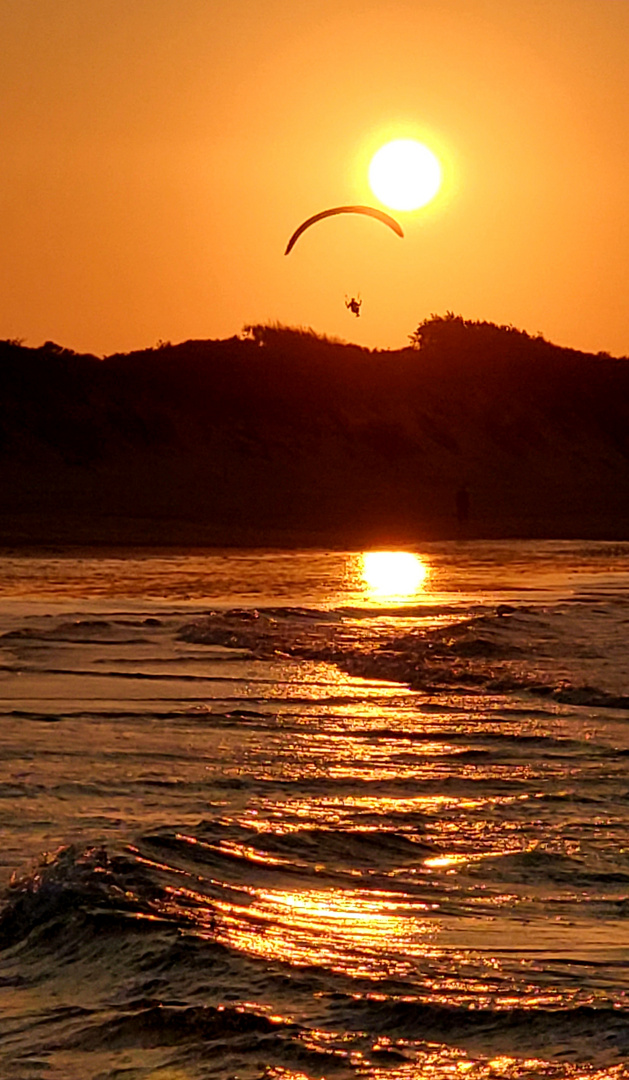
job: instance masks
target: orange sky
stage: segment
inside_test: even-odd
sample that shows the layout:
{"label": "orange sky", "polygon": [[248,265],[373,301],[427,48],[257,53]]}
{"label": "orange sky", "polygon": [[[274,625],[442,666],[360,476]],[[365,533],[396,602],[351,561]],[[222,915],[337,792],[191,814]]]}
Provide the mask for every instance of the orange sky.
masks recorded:
{"label": "orange sky", "polygon": [[[281,321],[372,346],[400,348],[423,317],[450,309],[465,316],[509,323],[577,348],[629,355],[629,0],[127,0],[0,0],[1,197],[0,202],[0,337],[20,337],[33,346],[47,339],[99,354],[191,338],[228,337],[250,322]],[[442,158],[446,179],[443,192],[428,209],[395,214],[407,234],[403,240],[368,218],[332,218],[311,230],[285,259],[285,242],[302,219],[330,205],[376,201],[366,185],[368,159],[381,142],[399,135],[423,138]],[[363,316],[356,320],[344,309],[344,295],[361,291]]]}

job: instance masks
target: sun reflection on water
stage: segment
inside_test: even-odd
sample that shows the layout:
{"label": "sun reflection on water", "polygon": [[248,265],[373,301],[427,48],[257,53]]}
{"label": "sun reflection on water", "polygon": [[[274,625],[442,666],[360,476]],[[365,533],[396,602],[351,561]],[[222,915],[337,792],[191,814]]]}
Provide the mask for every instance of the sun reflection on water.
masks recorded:
{"label": "sun reflection on water", "polygon": [[404,894],[368,893],[361,890],[308,889],[292,892],[270,888],[252,890],[246,906],[219,902],[216,907],[221,916],[221,932],[233,947],[251,954],[299,965],[325,964],[331,968],[356,976],[404,975],[409,969],[409,961],[430,952],[432,938],[439,928],[427,918],[429,905],[410,901]]}
{"label": "sun reflection on water", "polygon": [[405,551],[369,551],[361,554],[359,558],[359,572],[368,599],[373,602],[382,603],[398,600],[407,600],[420,594],[423,589],[429,570],[426,560],[416,554]]}

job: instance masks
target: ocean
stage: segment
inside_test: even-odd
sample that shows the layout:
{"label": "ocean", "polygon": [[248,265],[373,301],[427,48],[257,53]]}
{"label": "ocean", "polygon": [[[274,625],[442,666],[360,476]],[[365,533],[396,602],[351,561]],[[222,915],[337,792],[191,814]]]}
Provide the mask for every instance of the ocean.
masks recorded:
{"label": "ocean", "polygon": [[629,544],[562,542],[458,542],[425,545],[407,553],[272,551],[6,553],[0,556],[0,1075],[3,1080],[490,1080],[626,1080],[629,1069]]}

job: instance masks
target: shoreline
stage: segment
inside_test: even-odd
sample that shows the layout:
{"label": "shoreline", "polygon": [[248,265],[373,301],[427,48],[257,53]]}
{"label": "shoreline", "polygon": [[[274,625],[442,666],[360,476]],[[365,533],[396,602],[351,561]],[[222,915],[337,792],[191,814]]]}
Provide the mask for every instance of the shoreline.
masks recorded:
{"label": "shoreline", "polygon": [[584,519],[567,522],[536,522],[534,527],[519,527],[517,522],[492,522],[485,525],[469,523],[464,527],[444,522],[435,522],[422,528],[392,528],[373,526],[313,529],[294,527],[278,528],[185,521],[174,519],[128,518],[33,520],[30,516],[0,519],[0,554],[18,553],[22,555],[52,550],[70,553],[83,549],[95,552],[99,550],[130,549],[147,551],[258,550],[355,550],[415,548],[423,544],[516,541],[572,541],[629,542],[629,522],[603,522]]}

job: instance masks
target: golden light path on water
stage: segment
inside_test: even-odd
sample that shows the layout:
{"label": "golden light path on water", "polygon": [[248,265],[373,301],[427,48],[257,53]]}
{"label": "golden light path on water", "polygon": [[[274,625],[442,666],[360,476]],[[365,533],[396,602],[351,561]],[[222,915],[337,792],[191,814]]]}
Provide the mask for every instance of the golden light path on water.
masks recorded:
{"label": "golden light path on water", "polygon": [[[98,624],[63,621],[52,645],[69,656],[77,635],[77,663],[64,662],[64,700],[76,700],[75,682],[94,708],[93,686],[141,712],[155,696],[156,674],[168,676],[161,700],[183,702],[172,727],[163,720],[137,726],[125,767],[134,781],[123,816],[152,844],[156,823],[169,822],[162,863],[147,863],[149,872],[164,875],[163,918],[180,920],[184,937],[194,934],[261,971],[270,966],[272,990],[256,979],[230,987],[227,1009],[261,1011],[281,1023],[305,1024],[297,1037],[309,1071],[265,1064],[265,1080],[318,1080],[323,1074],[306,1052],[336,1054],[342,1080],[449,1080],[460,1075],[485,1080],[629,1080],[624,1066],[605,1068],[505,1055],[492,1040],[482,1061],[478,1047],[465,1045],[467,1013],[463,1016],[461,1046],[422,1039],[421,1009],[426,1008],[531,1014],[599,1006],[607,988],[580,987],[579,971],[590,963],[601,966],[624,945],[622,914],[590,924],[572,917],[585,889],[562,865],[582,867],[581,838],[572,827],[555,836],[544,793],[562,789],[577,778],[576,730],[591,731],[591,717],[533,702],[514,709],[500,694],[474,694],[457,685],[433,692],[369,675],[356,675],[329,661],[338,640],[351,656],[397,647],[397,638],[410,650],[426,629],[461,618],[451,599],[460,581],[432,547],[427,557],[404,550],[301,554],[302,564],[281,563],[282,602],[306,578],[302,610],[267,614],[269,565],[244,553],[231,568],[219,556],[124,563],[124,589],[165,591],[162,570],[183,603],[228,595],[232,573],[239,582],[255,569],[255,591],[239,593],[239,602],[260,608],[251,618],[226,613],[224,625],[254,644],[268,632],[267,659],[225,658],[221,646],[210,646],[207,660],[195,638],[165,644],[169,625],[155,620],[100,623],[103,640],[126,650],[104,684],[102,639],[90,645]],[[382,1003],[417,1005],[418,1023],[368,1027],[368,1035],[340,1031],[353,1007],[336,988],[355,978],[356,1015],[363,1024]],[[116,712],[111,727],[94,727],[100,781],[113,789],[120,770],[120,721]],[[110,597],[113,560],[77,563],[66,596],[80,595],[80,574],[88,575],[95,594]],[[65,767],[64,783],[84,783],[86,739],[82,728],[80,750]],[[200,1074],[172,1064],[147,1074],[155,1080],[195,1080]],[[536,879],[544,874],[552,915],[534,919]],[[38,724],[36,746],[49,772],[52,724]],[[109,789],[83,811],[94,821],[111,812]],[[42,702],[59,686],[46,665],[38,675]],[[322,991],[300,990],[314,972],[334,973]],[[596,834],[612,829],[615,807],[605,820],[597,802]],[[26,648],[26,659],[35,655],[30,638],[11,637],[6,646]],[[154,638],[126,643],[130,624],[147,636],[153,623]],[[627,890],[621,880],[610,903],[623,906]],[[553,971],[564,961],[570,978],[558,986]],[[298,637],[306,659],[282,651]],[[50,584],[59,591],[59,565],[49,563]],[[181,799],[184,786],[200,792],[200,802]],[[546,1053],[546,1046],[522,1040],[528,1052]],[[486,604],[487,591],[476,586],[472,601]],[[547,955],[555,967],[543,980],[539,975]],[[279,970],[288,992],[274,996]],[[211,694],[200,680],[215,669]],[[137,919],[164,921],[138,908]],[[137,784],[148,794],[138,807]],[[130,689],[129,669],[141,676]]]}
{"label": "golden light path on water", "polygon": [[255,890],[255,901],[244,906],[233,905],[222,910],[222,926],[231,946],[266,959],[304,966],[324,964],[329,969],[359,977],[407,975],[413,959],[424,956],[430,947],[427,941],[435,931],[434,926],[417,916],[426,905],[413,905],[417,914],[411,912],[408,900],[393,893],[344,890],[311,889],[295,892],[270,889]]}

